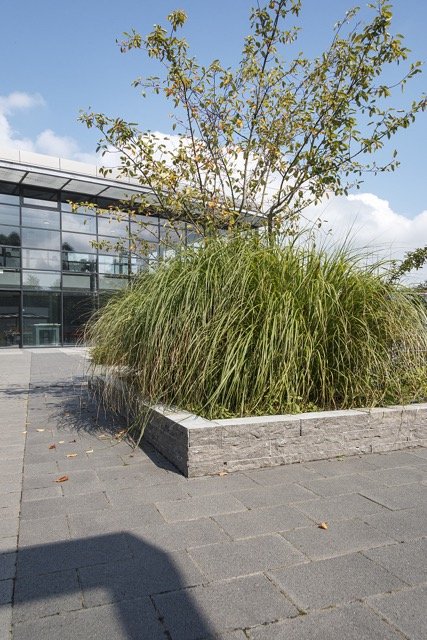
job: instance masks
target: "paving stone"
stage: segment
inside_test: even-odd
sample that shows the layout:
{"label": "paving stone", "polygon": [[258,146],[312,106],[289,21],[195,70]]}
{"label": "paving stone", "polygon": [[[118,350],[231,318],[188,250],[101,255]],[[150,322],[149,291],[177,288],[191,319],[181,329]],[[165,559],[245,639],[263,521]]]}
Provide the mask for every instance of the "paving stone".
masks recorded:
{"label": "paving stone", "polygon": [[420,587],[400,592],[379,596],[368,600],[369,605],[404,634],[410,640],[425,640],[426,636],[427,587]]}
{"label": "paving stone", "polygon": [[128,489],[119,489],[109,488],[107,491],[107,497],[113,506],[121,506],[135,504],[150,504],[167,500],[177,500],[189,497],[185,484],[171,484],[156,486],[149,486],[147,487],[142,484]]}
{"label": "paving stone", "polygon": [[167,522],[174,522],[186,520],[195,520],[200,518],[212,516],[223,513],[229,513],[242,511],[246,511],[246,508],[236,497],[223,494],[214,494],[216,495],[194,497],[177,501],[166,501],[157,503],[157,507],[164,517]]}
{"label": "paving stone", "polygon": [[140,542],[138,556],[126,561],[105,564],[79,569],[79,578],[83,590],[85,606],[90,607],[126,600],[130,600],[144,596],[171,591],[176,591],[191,586],[203,584],[204,577],[194,564],[186,552],[181,551],[165,553],[154,546]]}
{"label": "paving stone", "polygon": [[61,515],[53,517],[34,520],[22,520],[20,524],[19,539],[20,546],[26,546],[41,545],[70,539],[70,533],[67,519],[65,515]]}
{"label": "paving stone", "polygon": [[427,503],[427,485],[415,483],[413,484],[407,484],[396,486],[385,486],[379,485],[372,489],[366,490],[362,490],[361,494],[374,501],[392,510],[406,509],[419,506]]}
{"label": "paving stone", "polygon": [[100,532],[104,533],[108,533],[124,531],[129,531],[140,528],[148,523],[153,525],[165,522],[154,505],[136,504],[120,509],[118,508],[106,510],[100,510],[92,512],[89,517],[87,513],[77,514],[69,514],[68,519],[72,536],[77,538],[90,535],[95,535]]}
{"label": "paving stone", "polygon": [[16,557],[16,553],[0,553],[0,580],[4,580],[14,578],[15,574]]}
{"label": "paving stone", "polygon": [[82,595],[76,571],[72,570],[34,576],[28,575],[16,581],[14,596],[13,623],[30,620],[81,609],[83,605],[82,600]]}
{"label": "paving stone", "polygon": [[291,599],[295,603],[304,610],[315,609],[329,607],[363,598],[380,593],[405,588],[406,584],[384,569],[361,554],[351,554],[296,566],[271,572],[272,578]]}
{"label": "paving stone", "polygon": [[8,553],[16,551],[17,545],[17,536],[9,536],[5,537],[0,537],[0,554],[4,553]]}
{"label": "paving stone", "polygon": [[0,606],[0,640],[11,640],[11,632],[12,610],[12,606],[11,605],[7,606]]}
{"label": "paving stone", "polygon": [[26,502],[36,500],[36,501],[48,498],[62,497],[62,492],[61,487],[59,483],[51,483],[51,486],[34,489],[24,489],[22,492],[22,502]]}
{"label": "paving stone", "polygon": [[300,503],[295,503],[294,507],[305,514],[317,523],[328,521],[359,518],[381,512],[386,509],[377,503],[357,494],[347,494],[345,495],[333,496]]}
{"label": "paving stone", "polygon": [[394,467],[411,466],[419,464],[427,464],[418,458],[427,456],[423,455],[426,450],[420,447],[415,448],[402,451],[392,451],[384,453],[366,455],[366,461],[370,464],[380,469],[385,469]]}
{"label": "paving stone", "polygon": [[39,619],[14,625],[13,640],[40,640],[44,639],[73,640],[103,640],[107,639],[116,640],[129,640],[133,638],[140,640],[165,640],[164,633],[153,606],[148,598],[121,603],[119,608],[114,605],[108,605]]}
{"label": "paving stone", "polygon": [[172,640],[193,640],[208,637],[227,629],[244,628],[296,615],[298,611],[274,586],[264,575],[255,575],[186,590],[155,596],[154,600],[163,618]]}
{"label": "paving stone", "polygon": [[129,540],[129,544],[132,550],[140,545],[139,540],[155,544],[160,548],[169,551],[185,549],[222,542],[229,542],[229,538],[213,520],[205,518],[197,520],[197,527],[193,521],[188,521],[172,523],[163,523],[156,525],[148,523],[145,527],[132,530],[132,535]]}
{"label": "paving stone", "polygon": [[350,475],[364,471],[369,471],[374,469],[375,465],[369,462],[369,456],[348,456],[350,457],[336,458],[329,460],[323,460],[304,463],[304,467],[326,478],[346,475]]}
{"label": "paving stone", "polygon": [[20,548],[18,552],[17,565],[17,575],[19,579],[23,576],[44,574],[91,566],[119,560],[129,558],[131,553],[127,544],[125,535],[118,533],[107,535],[101,535],[88,539],[72,540],[31,547]]}
{"label": "paving stone", "polygon": [[257,483],[246,475],[237,472],[228,475],[220,476],[193,478],[188,479],[186,483],[186,489],[192,497],[193,496],[208,495],[218,493],[233,492],[248,489],[254,489],[258,487]]}
{"label": "paving stone", "polygon": [[240,502],[250,509],[279,505],[286,505],[295,502],[307,500],[316,497],[316,494],[297,484],[291,484],[287,485],[280,485],[268,487],[261,487],[243,491],[235,492],[234,494]]}
{"label": "paving stone", "polygon": [[375,549],[372,549],[364,552],[365,556],[384,567],[389,571],[410,585],[414,586],[427,581],[427,538],[415,541],[402,543],[398,543]]}
{"label": "paving stone", "polygon": [[375,481],[369,478],[356,474],[329,478],[321,478],[314,480],[303,480],[301,483],[304,487],[310,490],[317,495],[325,497],[337,495],[341,495],[351,493],[358,493],[367,490],[373,489],[377,486]]}
{"label": "paving stone", "polygon": [[260,469],[253,471],[247,471],[246,475],[252,479],[257,483],[266,486],[294,483],[299,483],[302,481],[308,481],[316,479],[317,475],[314,471],[301,464],[293,464],[289,465],[276,466],[266,469]]}
{"label": "paving stone", "polygon": [[384,484],[388,486],[394,486],[410,484],[417,482],[427,481],[427,465],[424,465],[416,467],[395,467],[388,469],[380,469],[373,471],[363,472],[363,475],[371,479],[376,483]]}
{"label": "paving stone", "polygon": [[388,511],[372,516],[366,517],[366,522],[371,526],[380,531],[387,532],[395,540],[401,542],[416,539],[426,536],[427,530],[427,508],[424,506],[414,509],[407,509],[399,511]]}
{"label": "paving stone", "polygon": [[12,601],[13,587],[13,579],[0,579],[0,605],[4,605],[9,603]]}
{"label": "paving stone", "polygon": [[383,621],[374,613],[362,604],[355,603],[350,605],[346,605],[341,607],[299,616],[293,619],[251,629],[248,633],[249,640],[327,640],[389,640],[402,640],[401,634],[393,630],[387,623]]}
{"label": "paving stone", "polygon": [[94,512],[98,510],[111,509],[111,506],[103,492],[96,492],[94,493],[83,494],[76,496],[72,496],[49,498],[41,500],[35,500],[23,503],[21,513],[22,520],[33,520],[63,514]]}
{"label": "paving stone", "polygon": [[215,521],[233,538],[247,538],[264,534],[290,530],[295,528],[308,526],[312,524],[310,520],[296,509],[288,505],[283,505],[257,509],[253,509],[249,511],[233,514],[219,515],[214,517]]}
{"label": "paving stone", "polygon": [[5,537],[14,536],[18,534],[19,522],[16,517],[9,517],[7,518],[2,518],[0,521],[0,537]]}
{"label": "paving stone", "polygon": [[236,577],[263,571],[276,567],[287,566],[305,561],[305,557],[279,535],[266,535],[253,538],[249,538],[232,542],[209,545],[191,549],[189,551],[190,556],[210,580],[222,579]]}
{"label": "paving stone", "polygon": [[310,527],[282,533],[287,540],[303,553],[313,560],[325,559],[366,549],[382,546],[393,542],[392,531],[388,535],[384,532],[377,530],[360,520],[348,520],[333,522],[326,531],[315,525]]}

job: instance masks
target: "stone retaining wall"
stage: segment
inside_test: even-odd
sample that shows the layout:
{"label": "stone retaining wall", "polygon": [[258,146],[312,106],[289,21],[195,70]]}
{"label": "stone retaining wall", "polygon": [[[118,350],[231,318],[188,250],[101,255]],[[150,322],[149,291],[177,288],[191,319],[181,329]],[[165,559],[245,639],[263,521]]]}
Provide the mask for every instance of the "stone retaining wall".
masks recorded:
{"label": "stone retaining wall", "polygon": [[[427,446],[427,403],[393,407],[306,413],[295,415],[283,415],[229,419],[210,421],[186,412],[174,412],[159,406],[152,408],[144,433],[144,439],[149,442],[181,471],[187,478],[233,471],[366,453],[389,451],[418,446]],[[127,402],[123,401],[123,406],[127,406],[127,415],[132,414]],[[122,395],[124,386],[118,385],[118,394]]]}

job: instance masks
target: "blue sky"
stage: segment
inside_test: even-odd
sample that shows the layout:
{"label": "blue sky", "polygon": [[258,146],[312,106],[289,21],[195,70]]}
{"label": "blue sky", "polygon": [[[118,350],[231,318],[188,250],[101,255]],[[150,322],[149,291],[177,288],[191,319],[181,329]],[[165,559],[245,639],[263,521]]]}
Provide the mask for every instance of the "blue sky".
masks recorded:
{"label": "blue sky", "polygon": [[[152,72],[143,55],[136,52],[121,55],[114,40],[132,26],[146,34],[154,23],[163,23],[166,15],[174,8],[183,8],[189,17],[185,32],[194,54],[204,62],[217,57],[230,66],[238,60],[242,40],[247,31],[247,16],[253,0],[156,0],[120,0],[73,0],[69,2],[54,0],[3,0],[0,33],[0,49],[2,64],[0,91],[0,122],[7,131],[2,137],[0,128],[0,144],[12,142],[14,146],[82,159],[89,158],[95,152],[96,136],[77,121],[79,110],[89,107],[113,115],[120,115],[141,123],[142,127],[169,132],[168,107],[161,100],[144,103],[130,85],[134,77]],[[366,181],[363,190],[389,203],[390,211],[413,219],[427,209],[425,146],[427,139],[427,114],[422,114],[412,128],[401,133],[389,147],[398,147],[402,165],[397,173],[374,177]],[[319,53],[328,43],[333,25],[352,5],[351,0],[304,0],[301,24],[304,28],[299,47],[308,55]],[[415,59],[427,60],[425,29],[427,22],[427,3],[422,0],[396,0],[394,4],[395,31],[403,33]],[[427,83],[425,71],[414,80],[404,98],[408,100],[421,94]],[[6,100],[15,91],[29,96],[26,104]]]}

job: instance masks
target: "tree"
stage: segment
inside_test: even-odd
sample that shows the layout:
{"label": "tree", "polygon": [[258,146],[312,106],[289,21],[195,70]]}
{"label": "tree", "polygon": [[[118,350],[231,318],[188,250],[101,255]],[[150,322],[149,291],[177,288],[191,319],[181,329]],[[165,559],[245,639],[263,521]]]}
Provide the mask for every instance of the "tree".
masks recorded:
{"label": "tree", "polygon": [[420,71],[420,62],[407,63],[407,70],[387,83],[383,72],[408,59],[409,50],[403,45],[403,36],[391,33],[392,7],[384,0],[379,0],[369,5],[373,17],[369,23],[358,22],[358,8],[351,9],[335,27],[329,49],[311,61],[301,54],[289,62],[283,53],[297,41],[299,29],[292,23],[300,14],[301,0],[271,0],[250,10],[250,34],[245,38],[240,61],[235,68],[225,68],[217,58],[205,67],[190,55],[187,42],[178,35],[186,20],[185,12],[178,10],[168,16],[168,28],[158,25],[145,38],[132,29],[119,44],[121,51],[139,50],[158,62],[162,71],[162,77],[140,77],[133,82],[145,98],[149,93],[162,94],[171,104],[174,136],[169,139],[149,131],[141,131],[137,125],[121,118],[93,112],[81,113],[81,120],[101,133],[98,149],[105,153],[112,148],[119,151],[121,175],[138,181],[147,190],[129,203],[140,213],[162,213],[170,218],[191,221],[203,232],[212,227],[231,227],[252,215],[265,221],[270,234],[277,228],[292,228],[307,205],[319,202],[324,196],[347,194],[350,187],[361,185],[364,174],[395,170],[398,164],[395,150],[385,163],[376,163],[375,154],[398,131],[409,126],[427,103],[424,96],[402,110],[390,104],[396,92]]}

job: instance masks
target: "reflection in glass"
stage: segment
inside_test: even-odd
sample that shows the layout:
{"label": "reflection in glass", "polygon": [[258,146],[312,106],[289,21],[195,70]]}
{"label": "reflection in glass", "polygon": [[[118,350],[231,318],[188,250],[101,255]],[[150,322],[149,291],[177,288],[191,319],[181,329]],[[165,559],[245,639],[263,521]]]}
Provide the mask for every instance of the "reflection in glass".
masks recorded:
{"label": "reflection in glass", "polygon": [[[20,273],[16,271],[4,271],[0,270],[0,287],[15,287],[15,288],[20,286]],[[3,295],[1,293],[0,297]]]}
{"label": "reflection in glass", "polygon": [[26,247],[30,247],[54,250],[60,250],[60,234],[58,231],[54,231],[38,229],[22,229],[22,245]]}
{"label": "reflection in glass", "polygon": [[85,275],[83,274],[63,274],[63,289],[83,289],[92,291],[96,291],[96,274]]}
{"label": "reflection in glass", "polygon": [[0,347],[4,347],[19,346],[20,338],[20,319],[19,315],[20,305],[20,294],[16,292],[7,292],[3,291],[0,297]]}
{"label": "reflection in glass", "polygon": [[85,252],[83,253],[92,252],[96,252],[96,248],[93,247],[92,242],[96,242],[96,235],[87,235],[63,231],[62,236],[62,249],[66,251],[77,252]]}
{"label": "reflection in glass", "polygon": [[0,202],[6,204],[19,205],[19,196],[4,193],[0,193]]}
{"label": "reflection in glass", "polygon": [[19,207],[12,206],[3,204],[0,204],[0,224],[15,225],[19,225]]}
{"label": "reflection in glass", "polygon": [[27,346],[55,346],[59,345],[61,341],[60,330],[60,294],[48,292],[24,292],[23,301],[23,344]]}
{"label": "reflection in glass", "polygon": [[13,269],[20,269],[20,249],[13,247],[8,247],[0,246],[0,267],[4,268]]}
{"label": "reflection in glass", "polygon": [[96,255],[66,251],[62,251],[62,267],[63,271],[68,271],[82,273],[91,273],[96,271]]}
{"label": "reflection in glass", "polygon": [[39,271],[23,271],[23,287],[27,289],[55,289],[60,288],[60,273],[45,272]]}
{"label": "reflection in glass", "polygon": [[94,216],[84,215],[79,215],[75,213],[68,213],[62,212],[62,229],[68,231],[75,231],[83,233],[93,234],[96,233],[96,219]]}
{"label": "reflection in glass", "polygon": [[129,281],[127,277],[114,276],[104,275],[99,275],[99,286],[100,290],[117,290],[122,289],[126,287]]}
{"label": "reflection in glass", "polygon": [[119,237],[128,237],[129,233],[129,221],[127,220],[119,221],[113,218],[106,218],[98,217],[98,233],[102,235],[108,236]]}
{"label": "reflection in glass", "polygon": [[20,246],[21,242],[20,235],[20,231],[19,227],[15,227],[0,225],[0,245]]}
{"label": "reflection in glass", "polygon": [[55,251],[28,249],[22,249],[23,257],[23,269],[52,270],[60,271],[60,253]]}
{"label": "reflection in glass", "polygon": [[63,297],[63,336],[64,344],[75,344],[83,340],[84,326],[89,319],[96,308],[96,300],[93,295],[64,292]]}
{"label": "reflection in glass", "polygon": [[132,221],[131,230],[133,235],[138,239],[150,242],[158,242],[159,238],[159,225],[151,224],[139,224]]}
{"label": "reflection in glass", "polygon": [[117,275],[127,275],[129,270],[129,259],[127,254],[120,254],[116,255],[99,255],[98,260],[99,266],[98,268],[100,273],[110,274]]}
{"label": "reflection in glass", "polygon": [[38,209],[26,208],[22,207],[22,225],[27,226],[36,227],[42,229],[59,229],[60,227],[59,211]]}

